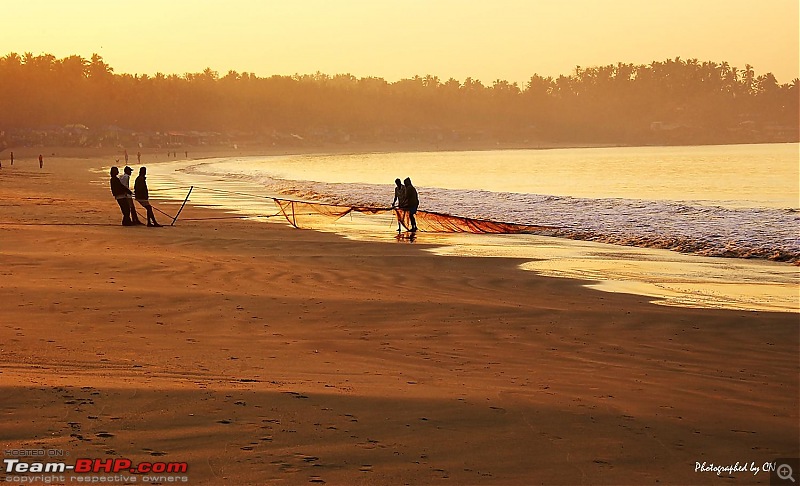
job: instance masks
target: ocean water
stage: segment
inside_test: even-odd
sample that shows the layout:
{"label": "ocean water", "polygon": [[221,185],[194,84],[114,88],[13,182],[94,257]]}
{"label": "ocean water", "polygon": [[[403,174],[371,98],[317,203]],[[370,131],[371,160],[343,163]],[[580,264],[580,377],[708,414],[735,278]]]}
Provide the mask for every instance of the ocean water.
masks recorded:
{"label": "ocean water", "polygon": [[[192,202],[220,206],[249,214],[275,212],[265,201],[242,195],[253,194],[348,205],[390,206],[395,178],[411,177],[420,194],[420,209],[488,220],[558,227],[555,239],[528,235],[483,236],[418,235],[418,240],[442,245],[441,253],[488,256],[512,256],[537,260],[522,267],[548,275],[585,278],[596,281],[598,288],[644,294],[671,304],[798,311],[798,266],[783,262],[800,262],[800,147],[797,143],[723,146],[611,148],[367,154],[234,157],[159,164],[152,185],[170,197],[182,199],[189,185],[195,185]],[[391,221],[371,222],[356,218],[360,233],[393,238]],[[354,231],[338,225],[331,230],[350,234]],[[242,194],[214,192],[231,190]]]}

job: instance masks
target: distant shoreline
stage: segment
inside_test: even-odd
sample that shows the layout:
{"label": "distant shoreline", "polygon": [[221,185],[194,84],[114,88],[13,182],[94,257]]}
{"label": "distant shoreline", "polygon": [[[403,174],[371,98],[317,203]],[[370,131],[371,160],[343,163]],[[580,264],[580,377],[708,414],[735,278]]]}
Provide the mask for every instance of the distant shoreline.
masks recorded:
{"label": "distant shoreline", "polygon": [[[266,144],[244,144],[237,147],[225,145],[215,146],[195,146],[156,148],[127,148],[129,159],[127,165],[138,164],[136,152],[140,150],[145,163],[168,161],[183,159],[203,159],[219,157],[296,155],[311,154],[357,154],[372,153],[485,151],[504,150],[536,150],[655,147],[690,147],[740,145],[797,144],[798,142],[754,142],[707,144],[666,144],[640,145],[618,144],[584,144],[549,142],[534,143],[497,143],[493,144],[484,142],[464,143],[443,143],[435,144],[420,142],[328,144],[308,146],[277,146]],[[39,154],[43,155],[46,161],[48,157],[71,158],[119,158],[119,163],[124,164],[124,152],[127,147],[83,147],[47,146],[45,147],[16,147],[0,150],[0,159],[4,167],[9,164],[10,152],[14,153],[15,163],[36,162]],[[166,154],[176,153],[175,158]]]}

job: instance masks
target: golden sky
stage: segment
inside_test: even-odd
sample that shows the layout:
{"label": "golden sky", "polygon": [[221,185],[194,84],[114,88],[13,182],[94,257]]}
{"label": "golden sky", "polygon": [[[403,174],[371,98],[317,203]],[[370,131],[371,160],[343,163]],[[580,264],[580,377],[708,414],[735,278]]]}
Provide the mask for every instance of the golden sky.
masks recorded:
{"label": "golden sky", "polygon": [[224,75],[229,69],[261,76],[303,74],[319,71],[328,74],[350,73],[358,77],[375,76],[391,81],[426,74],[462,81],[469,76],[489,84],[499,78],[524,85],[533,73],[549,76],[572,73],[575,68],[625,62],[640,64],[677,57],[729,63],[742,69],[749,62],[758,74],[772,72],[782,84],[798,77],[799,14],[796,0],[279,0],[3,0],[0,34],[0,56],[12,52],[65,56],[100,54],[116,73],[146,74],[199,72],[208,67]]}

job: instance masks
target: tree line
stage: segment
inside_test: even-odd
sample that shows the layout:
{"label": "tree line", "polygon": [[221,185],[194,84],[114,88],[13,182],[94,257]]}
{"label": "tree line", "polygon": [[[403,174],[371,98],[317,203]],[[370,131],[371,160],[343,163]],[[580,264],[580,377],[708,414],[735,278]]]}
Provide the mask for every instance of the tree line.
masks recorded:
{"label": "tree line", "polygon": [[741,69],[724,62],[672,59],[639,65],[622,63],[593,67],[576,67],[574,72],[554,78],[533,74],[524,86],[499,79],[487,85],[474,78],[442,80],[430,74],[392,82],[376,77],[357,78],[348,74],[328,75],[323,73],[264,77],[231,71],[223,75],[209,68],[199,73],[142,75],[118,74],[96,53],[89,59],[74,55],[59,59],[49,54],[38,55],[10,53],[0,58],[0,130],[7,131],[80,124],[90,128],[116,126],[138,131],[188,130],[261,134],[291,133],[302,139],[344,137],[348,140],[398,140],[427,137],[440,140],[481,138],[502,141],[530,141],[539,140],[602,143],[705,143],[765,141],[798,141],[798,78],[781,85],[772,73],[757,75],[750,64]]}

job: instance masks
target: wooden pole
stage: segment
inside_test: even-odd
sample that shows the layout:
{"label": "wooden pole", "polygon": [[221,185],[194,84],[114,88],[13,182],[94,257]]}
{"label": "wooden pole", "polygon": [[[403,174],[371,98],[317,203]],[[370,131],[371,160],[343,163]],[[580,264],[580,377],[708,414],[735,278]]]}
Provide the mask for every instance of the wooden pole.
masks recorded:
{"label": "wooden pole", "polygon": [[173,220],[170,226],[174,226],[174,225],[178,218],[185,205],[186,204],[193,189],[193,186],[191,186],[189,191],[179,210],[173,219]]}

